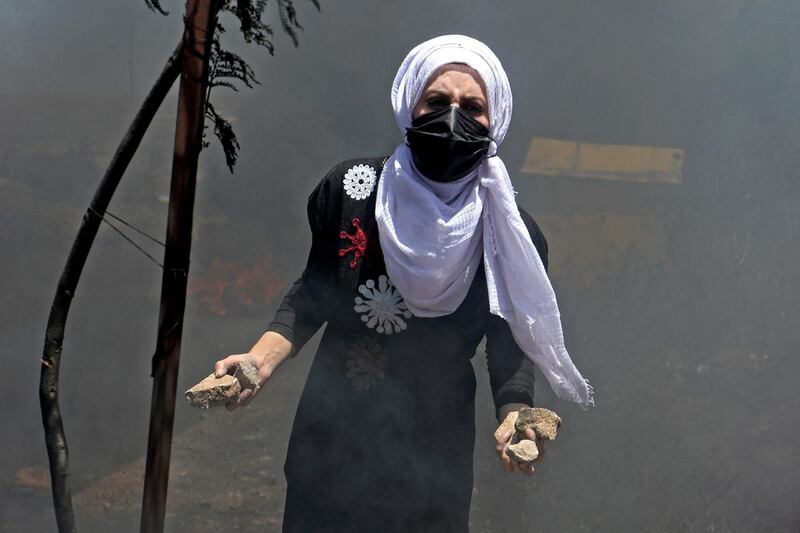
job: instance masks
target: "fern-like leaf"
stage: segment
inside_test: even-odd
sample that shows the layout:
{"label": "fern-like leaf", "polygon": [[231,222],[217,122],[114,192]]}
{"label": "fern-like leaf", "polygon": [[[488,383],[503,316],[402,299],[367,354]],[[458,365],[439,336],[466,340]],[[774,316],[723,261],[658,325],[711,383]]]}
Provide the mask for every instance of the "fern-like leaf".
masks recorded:
{"label": "fern-like leaf", "polygon": [[279,12],[279,16],[283,30],[287,33],[292,40],[295,47],[299,46],[299,42],[296,29],[302,30],[302,26],[298,22],[295,8],[294,8],[292,0],[277,0]]}
{"label": "fern-like leaf", "polygon": [[238,158],[238,153],[240,146],[237,138],[229,121],[225,119],[217,113],[213,105],[207,101],[206,110],[206,116],[214,125],[214,133],[219,140],[223,150],[226,162],[230,172],[232,173],[236,162]]}
{"label": "fern-like leaf", "polygon": [[[272,28],[262,21],[262,17],[267,5],[267,0],[215,0],[217,19],[209,54],[209,69],[205,113],[207,119],[203,133],[203,147],[208,147],[209,143],[206,137],[206,129],[210,122],[214,127],[214,133],[222,146],[228,168],[232,172],[238,158],[239,144],[230,122],[218,114],[211,101],[211,90],[216,87],[222,87],[238,91],[241,85],[252,88],[259,83],[251,66],[240,56],[223,48],[221,42],[226,30],[221,20],[223,15],[228,14],[237,20],[244,42],[264,48],[270,55],[274,55],[273,34]],[[293,0],[276,0],[282,30],[290,37],[296,47],[299,43],[297,31],[303,29],[298,20]],[[144,0],[147,8],[165,15],[169,14],[161,6],[161,0]],[[310,0],[317,10],[321,9],[319,0]]]}
{"label": "fern-like leaf", "polygon": [[160,4],[160,0],[145,0],[145,3],[148,9],[152,11],[157,12],[165,16],[169,14],[166,10],[164,10]]}
{"label": "fern-like leaf", "polygon": [[248,43],[263,47],[273,56],[274,50],[271,40],[273,33],[271,27],[264,23],[261,19],[262,15],[267,3],[266,0],[237,0],[234,2],[227,2],[221,11],[230,13],[238,19],[243,38]]}

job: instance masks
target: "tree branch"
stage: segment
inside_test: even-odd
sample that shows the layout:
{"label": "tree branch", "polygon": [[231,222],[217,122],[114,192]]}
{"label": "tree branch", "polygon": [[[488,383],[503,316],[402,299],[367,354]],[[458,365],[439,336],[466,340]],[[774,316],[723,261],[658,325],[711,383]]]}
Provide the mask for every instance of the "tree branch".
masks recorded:
{"label": "tree branch", "polygon": [[47,323],[43,353],[39,389],[40,403],[49,461],[54,506],[58,528],[61,533],[76,531],[69,481],[68,450],[58,400],[59,370],[67,315],[84,266],[103,216],[124,173],[160,105],[179,74],[181,65],[181,42],[172,54],[141,106],[118,147],[98,187],[84,216],[58,283]]}

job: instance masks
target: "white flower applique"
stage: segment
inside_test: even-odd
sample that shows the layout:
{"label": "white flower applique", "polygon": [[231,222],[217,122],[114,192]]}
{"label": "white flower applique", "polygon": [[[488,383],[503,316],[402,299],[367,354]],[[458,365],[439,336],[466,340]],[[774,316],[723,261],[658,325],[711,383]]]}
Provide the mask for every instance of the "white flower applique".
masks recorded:
{"label": "white flower applique", "polygon": [[376,286],[375,280],[367,280],[365,284],[359,286],[358,291],[363,297],[356,297],[354,310],[361,314],[361,319],[370,329],[374,328],[379,333],[391,334],[400,332],[408,327],[405,320],[412,316],[402,297],[386,275],[380,275]]}
{"label": "white flower applique", "polygon": [[355,390],[362,391],[368,390],[384,377],[384,371],[388,362],[388,358],[377,341],[371,338],[364,338],[355,342],[347,351],[347,358],[345,362],[346,376],[351,382]]}
{"label": "white flower applique", "polygon": [[376,171],[373,167],[362,164],[351,167],[346,173],[343,181],[346,194],[351,198],[358,200],[367,199],[374,189],[377,177]]}

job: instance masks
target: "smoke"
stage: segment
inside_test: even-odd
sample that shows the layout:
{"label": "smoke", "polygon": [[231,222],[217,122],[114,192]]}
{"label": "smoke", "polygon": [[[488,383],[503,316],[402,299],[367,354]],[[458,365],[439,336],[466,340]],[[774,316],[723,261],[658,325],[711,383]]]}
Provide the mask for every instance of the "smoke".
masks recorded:
{"label": "smoke", "polygon": [[[201,156],[192,257],[192,286],[179,388],[208,373],[216,358],[248,349],[269,321],[283,290],[302,271],[310,241],[304,204],[311,189],[336,162],[353,157],[387,155],[402,138],[392,119],[388,91],[397,66],[411,46],[436,34],[459,32],[485,40],[503,61],[515,94],[514,119],[502,153],[523,206],[539,223],[550,245],[551,273],[563,315],[567,345],[578,367],[596,387],[597,407],[585,413],[554,400],[542,379],[537,381],[537,404],[556,409],[566,423],[532,480],[502,478],[491,438],[495,422],[481,350],[473,363],[477,374],[474,531],[606,531],[795,530],[798,523],[798,359],[800,204],[797,145],[800,140],[800,71],[796,63],[798,4],[792,0],[763,3],[740,0],[473,2],[322,2],[322,12],[299,0],[300,48],[276,31],[276,57],[243,48],[263,85],[239,94],[214,93],[216,107],[232,120],[242,147],[235,174],[228,173],[215,138]],[[89,198],[138,104],[180,37],[182,2],[164,2],[170,17],[154,15],[140,2],[9,1],[0,6],[0,97],[0,243],[0,351],[11,387],[0,411],[8,442],[0,472],[5,481],[21,469],[46,462],[35,389],[46,315],[60,269]],[[160,270],[104,227],[90,256],[67,326],[61,393],[76,490],[144,453]],[[533,136],[604,144],[673,147],[684,152],[681,184],[632,183],[521,173]],[[109,209],[152,235],[164,234],[176,100],[167,98]],[[51,515],[47,499],[28,500],[9,489],[0,518],[13,532]],[[281,376],[299,387],[280,398],[283,426],[271,429],[288,433],[311,350]],[[177,433],[200,420],[196,412],[178,410]]]}

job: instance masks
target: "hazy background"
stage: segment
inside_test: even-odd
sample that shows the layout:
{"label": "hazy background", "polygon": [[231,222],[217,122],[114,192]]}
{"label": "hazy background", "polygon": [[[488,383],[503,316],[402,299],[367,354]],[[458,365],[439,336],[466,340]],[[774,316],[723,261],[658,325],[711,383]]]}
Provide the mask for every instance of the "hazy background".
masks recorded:
{"label": "hazy background", "polygon": [[[799,531],[800,523],[800,401],[798,397],[800,293],[800,149],[800,4],[795,0],[564,0],[363,2],[323,0],[321,14],[304,0],[295,0],[304,30],[297,50],[286,35],[276,34],[276,56],[242,48],[263,84],[252,91],[213,94],[218,109],[234,121],[242,154],[233,176],[227,171],[215,138],[201,155],[190,282],[179,391],[201,378],[219,356],[247,350],[269,320],[276,301],[304,264],[309,239],[304,198],[337,160],[390,153],[401,138],[392,117],[388,90],[397,67],[410,47],[437,34],[463,32],[486,41],[503,61],[515,93],[514,120],[501,152],[524,206],[539,222],[550,244],[552,270],[572,359],[595,386],[597,407],[586,412],[554,399],[542,377],[536,401],[559,411],[566,426],[532,480],[502,477],[490,438],[494,422],[481,354],[475,358],[480,380],[473,531]],[[120,137],[181,34],[182,2],[167,0],[168,18],[148,12],[142,0],[113,1],[5,0],[0,6],[0,355],[3,368],[0,523],[6,532],[55,527],[48,495],[19,487],[18,469],[47,467],[38,402],[39,360],[52,293],[81,217]],[[69,318],[62,362],[61,399],[75,492],[144,454],[151,387],[149,374],[157,317],[161,270],[103,226],[83,275]],[[685,153],[682,184],[629,183],[520,173],[532,136],[602,143],[675,147]],[[176,102],[174,90],[164,103],[109,209],[158,237],[164,234]],[[279,477],[294,408],[313,352],[308,350],[281,370],[272,399],[268,390],[251,408],[278,415],[274,427],[275,475]],[[178,433],[200,421],[200,415],[179,401],[175,423]],[[237,42],[232,23],[228,43]]]}

